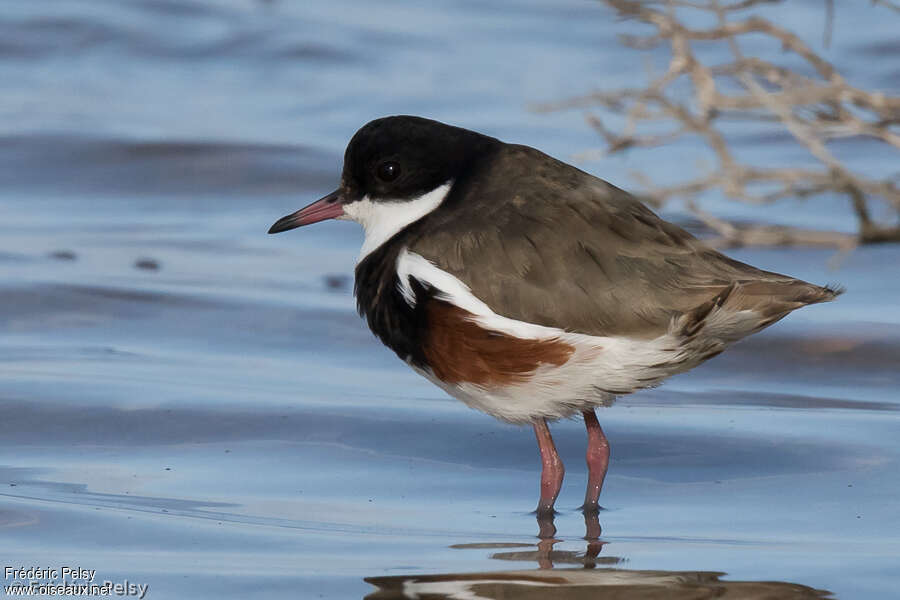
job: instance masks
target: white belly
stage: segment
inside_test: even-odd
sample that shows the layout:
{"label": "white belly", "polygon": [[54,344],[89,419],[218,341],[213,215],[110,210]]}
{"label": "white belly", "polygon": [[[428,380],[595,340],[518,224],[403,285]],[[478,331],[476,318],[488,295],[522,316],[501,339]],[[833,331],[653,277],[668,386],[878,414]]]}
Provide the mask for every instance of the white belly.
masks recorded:
{"label": "white belly", "polygon": [[461,281],[420,256],[403,250],[396,263],[402,291],[408,302],[415,304],[415,296],[407,282],[411,277],[439,291],[435,297],[471,313],[471,320],[482,328],[525,340],[542,340],[563,342],[575,349],[564,364],[542,364],[526,376],[502,385],[478,384],[463,381],[448,383],[435,376],[430,368],[412,368],[467,405],[507,422],[528,423],[540,418],[557,419],[571,416],[583,410],[610,405],[616,396],[657,385],[671,375],[688,370],[724,349],[728,344],[750,333],[759,323],[758,315],[751,311],[717,307],[708,314],[699,333],[689,336],[681,335],[682,324],[674,318],[667,333],[653,339],[635,339],[619,336],[592,336],[515,320],[496,314]]}

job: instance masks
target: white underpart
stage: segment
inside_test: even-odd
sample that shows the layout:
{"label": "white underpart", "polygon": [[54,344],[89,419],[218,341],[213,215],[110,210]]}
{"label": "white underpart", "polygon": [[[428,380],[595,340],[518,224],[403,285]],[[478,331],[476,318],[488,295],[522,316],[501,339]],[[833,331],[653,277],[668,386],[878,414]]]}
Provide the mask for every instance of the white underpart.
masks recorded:
{"label": "white underpart", "polygon": [[473,320],[482,327],[522,339],[561,341],[575,348],[568,361],[561,366],[542,364],[524,382],[499,386],[483,386],[470,383],[448,384],[436,378],[430,369],[413,368],[450,394],[470,406],[503,420],[515,423],[527,423],[539,418],[559,419],[601,405],[609,405],[615,396],[655,385],[671,375],[690,369],[701,361],[699,357],[709,351],[723,349],[727,343],[744,336],[735,330],[750,331],[759,321],[753,312],[718,309],[710,314],[703,329],[704,335],[685,343],[685,339],[676,334],[679,323],[673,322],[668,333],[653,339],[635,339],[619,336],[592,336],[524,322],[499,315],[473,294],[468,286],[453,275],[441,269],[422,256],[403,249],[398,257],[397,266],[401,292],[411,305],[416,299],[408,280],[413,278],[439,291],[435,296],[473,314]]}
{"label": "white underpart", "polygon": [[362,261],[366,256],[386,242],[405,227],[423,217],[438,207],[444,199],[452,186],[452,180],[417,198],[406,200],[379,199],[375,202],[367,195],[360,200],[344,205],[344,218],[352,220],[363,226],[365,233],[365,239],[357,262]]}
{"label": "white underpart", "polygon": [[[533,570],[512,572],[486,573],[476,577],[469,576],[463,579],[452,580],[423,581],[412,578],[404,580],[402,586],[404,598],[417,599],[424,597],[444,597],[454,600],[489,600],[498,596],[487,591],[491,595],[480,595],[479,590],[516,590],[519,586],[546,587],[549,593],[541,595],[548,597],[567,597],[566,590],[572,590],[574,595],[579,591],[594,591],[599,596],[604,595],[599,588],[609,586],[641,585],[646,586],[657,586],[661,589],[671,589],[684,583],[684,577],[677,572],[661,573],[636,571],[614,570],[592,571],[584,569],[561,569],[553,571],[554,581],[544,581],[542,577],[548,575],[547,571]],[[513,593],[509,593],[508,597],[514,597]]]}

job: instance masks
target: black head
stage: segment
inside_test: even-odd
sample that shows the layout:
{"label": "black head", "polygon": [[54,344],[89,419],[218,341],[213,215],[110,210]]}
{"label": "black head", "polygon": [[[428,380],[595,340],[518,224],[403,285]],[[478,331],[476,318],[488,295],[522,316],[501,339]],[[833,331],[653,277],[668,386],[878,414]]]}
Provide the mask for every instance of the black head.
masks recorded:
{"label": "black head", "polygon": [[372,202],[400,202],[417,198],[450,181],[458,179],[475,162],[502,144],[498,140],[475,132],[414,116],[390,116],[369,122],[354,135],[346,149],[341,184],[339,189],[303,209],[276,222],[269,231],[274,233],[326,219],[344,217],[343,207],[366,198]]}
{"label": "black head", "polygon": [[385,200],[394,201],[419,197],[450,180],[456,179],[470,164],[500,142],[494,139],[475,132],[414,116],[391,116],[372,121],[360,129],[352,138],[345,153],[342,186],[352,196],[358,198],[368,195],[372,201]]}

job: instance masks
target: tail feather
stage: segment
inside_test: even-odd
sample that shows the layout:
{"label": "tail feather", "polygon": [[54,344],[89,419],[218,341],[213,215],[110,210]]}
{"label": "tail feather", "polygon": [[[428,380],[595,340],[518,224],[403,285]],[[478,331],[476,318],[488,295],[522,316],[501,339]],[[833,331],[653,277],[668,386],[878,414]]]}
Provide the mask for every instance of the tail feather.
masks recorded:
{"label": "tail feather", "polygon": [[775,281],[757,281],[734,282],[707,301],[677,318],[672,324],[676,334],[688,341],[698,337],[715,338],[727,343],[758,331],[781,319],[792,311],[807,305],[831,301],[845,291],[842,287],[829,285],[822,287],[799,280]]}

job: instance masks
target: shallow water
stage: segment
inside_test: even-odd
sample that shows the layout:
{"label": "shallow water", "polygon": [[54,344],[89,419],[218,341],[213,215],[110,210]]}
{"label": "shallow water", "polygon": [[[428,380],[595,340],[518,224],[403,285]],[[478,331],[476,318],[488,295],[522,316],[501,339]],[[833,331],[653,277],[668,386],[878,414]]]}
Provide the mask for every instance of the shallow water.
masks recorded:
{"label": "shallow water", "polygon": [[[8,5],[0,19],[0,333],[0,554],[4,566],[96,568],[96,579],[149,585],[148,598],[326,597],[575,597],[598,593],[675,598],[713,588],[728,598],[817,598],[824,589],[841,598],[886,598],[899,585],[900,321],[897,246],[864,247],[834,264],[827,250],[748,249],[730,253],[739,259],[818,282],[840,281],[849,291],[836,303],[808,308],[661,388],[626,397],[600,415],[614,452],[598,522],[586,522],[578,510],[585,478],[583,426],[567,420],[552,428],[568,472],[553,526],[529,514],[536,500],[539,464],[532,433],[470,411],[412,373],[374,339],[355,313],[349,277],[362,235],[353,225],[333,222],[274,238],[263,233],[274,220],[334,188],[344,144],[359,124],[386,113],[420,113],[540,147],[564,159],[597,143],[577,112],[535,114],[527,106],[603,85],[634,84],[634,58],[614,42],[623,26],[599,5],[583,2],[413,3],[322,2],[44,0]],[[894,15],[868,6],[851,11],[839,6],[834,44],[825,54],[862,85],[898,88]],[[803,203],[767,211],[770,221],[847,229],[846,206],[826,199],[815,211]],[[821,3],[804,1],[782,13],[815,43],[821,33]],[[622,185],[643,159],[637,154],[582,166]],[[793,152],[747,139],[746,152]],[[857,158],[877,167],[888,159],[873,151]],[[678,166],[655,161],[663,177]]]}

